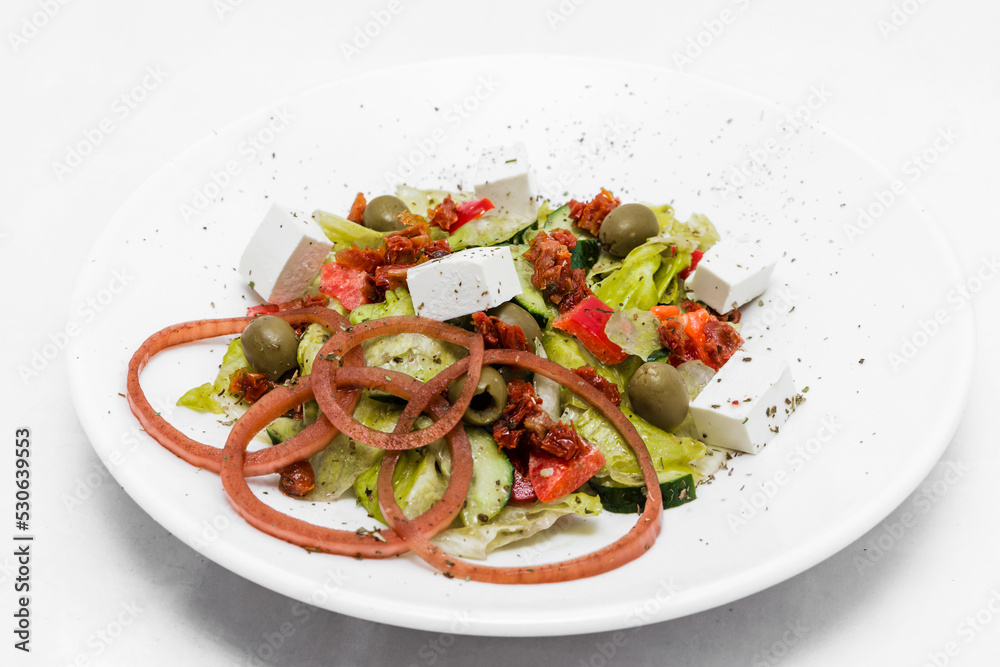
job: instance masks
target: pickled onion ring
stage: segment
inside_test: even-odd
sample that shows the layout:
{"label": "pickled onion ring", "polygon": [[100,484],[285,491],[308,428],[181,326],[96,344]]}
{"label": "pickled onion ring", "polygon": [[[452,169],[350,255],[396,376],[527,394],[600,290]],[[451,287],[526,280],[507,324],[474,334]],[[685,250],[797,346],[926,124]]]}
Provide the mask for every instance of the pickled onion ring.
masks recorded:
{"label": "pickled onion ring", "polygon": [[[146,432],[165,448],[190,464],[218,473],[222,462],[222,449],[195,441],[171,425],[150,404],[140,386],[139,377],[149,360],[158,353],[175,346],[208,338],[241,333],[254,318],[248,317],[192,321],[171,326],[151,335],[134,353],[129,364],[126,384],[129,407]],[[296,461],[302,460],[322,450],[336,434],[326,432],[333,428],[324,416],[292,438],[278,445],[248,454],[245,472],[249,477],[275,472]],[[335,330],[347,320],[335,311],[319,307],[309,307],[275,314],[292,324],[317,323]],[[358,365],[364,362],[360,349],[351,352],[347,364]],[[353,404],[360,396],[359,391],[354,391],[349,399],[344,399],[348,409],[353,409]]]}
{"label": "pickled onion ring", "polygon": [[[338,530],[309,523],[275,510],[258,499],[249,488],[243,468],[246,457],[246,446],[257,432],[289,409],[314,397],[310,376],[292,387],[279,386],[267,393],[244,414],[233,428],[225,446],[221,476],[223,487],[234,509],[251,525],[265,533],[310,550],[359,558],[383,558],[408,551],[407,543],[395,533],[382,534],[365,531]],[[431,536],[446,528],[461,509],[472,475],[471,447],[464,429],[458,427],[446,435],[452,453],[453,469],[444,497],[409,525],[416,534]],[[421,383],[406,374],[378,368],[352,368],[353,375],[338,382],[338,389],[345,385],[370,387],[384,383],[386,374],[393,378],[385,387],[400,398],[409,399],[419,392]],[[447,414],[450,405],[441,397],[432,395],[430,404],[426,408],[433,417]]]}
{"label": "pickled onion ring", "polygon": [[[637,559],[651,547],[660,531],[662,516],[662,500],[656,473],[642,438],[621,411],[598,390],[564,367],[530,353],[510,350],[488,350],[483,363],[509,365],[530,370],[556,381],[583,398],[613,424],[637,456],[648,492],[645,508],[632,529],[619,540],[587,555],[563,561],[532,566],[497,567],[474,564],[450,555],[434,544],[403,514],[392,492],[392,478],[399,456],[398,452],[387,452],[382,461],[378,481],[379,507],[389,526],[407,543],[414,553],[450,578],[454,577],[491,583],[522,584],[554,583],[599,575]],[[396,431],[407,431],[412,424],[402,418],[396,425]]]}
{"label": "pickled onion ring", "polygon": [[[315,397],[322,411],[337,429],[355,439],[381,449],[410,449],[425,445],[444,436],[458,424],[471,401],[479,379],[484,351],[482,336],[438,321],[410,316],[400,316],[380,319],[342,328],[342,332],[331,337],[319,351],[313,365],[312,375],[316,378],[317,387],[325,387],[332,384],[343,367],[333,363],[365,341],[376,337],[406,333],[417,333],[460,345],[469,349],[469,357],[456,363],[465,363],[468,377],[459,396],[447,413],[430,426],[413,432],[386,434],[359,423],[341,407],[330,393],[318,391]],[[401,418],[413,422],[424,408],[415,402],[412,408],[408,403]]]}

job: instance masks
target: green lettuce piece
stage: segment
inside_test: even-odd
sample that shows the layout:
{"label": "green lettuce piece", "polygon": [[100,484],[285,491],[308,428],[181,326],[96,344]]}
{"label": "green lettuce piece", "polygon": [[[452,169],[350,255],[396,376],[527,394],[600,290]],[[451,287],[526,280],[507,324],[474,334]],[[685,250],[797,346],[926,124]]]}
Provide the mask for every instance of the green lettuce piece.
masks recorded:
{"label": "green lettuce piece", "polygon": [[[394,496],[405,516],[411,520],[424,513],[444,495],[452,470],[450,450],[442,438],[423,447],[404,451],[401,455],[393,475]],[[360,474],[354,482],[354,489],[359,503],[376,519],[385,524],[384,518],[378,505],[377,481],[381,460],[379,455],[379,461]],[[423,417],[416,421],[416,429],[426,427],[431,421]]]}
{"label": "green lettuce piece", "polygon": [[326,328],[319,324],[313,323],[308,326],[300,338],[297,350],[297,361],[299,366],[300,376],[305,376],[310,375],[313,363],[318,352],[330,337],[330,333]]}
{"label": "green lettuce piece", "polygon": [[176,405],[201,412],[207,412],[219,414],[225,414],[225,410],[221,406],[215,398],[215,392],[213,383],[206,383],[188,391],[178,399]]}
{"label": "green lettuce piece", "polygon": [[399,185],[396,189],[396,196],[404,202],[412,213],[421,216],[426,217],[429,211],[443,202],[446,197],[450,196],[457,203],[471,199],[473,195],[469,193],[453,192],[432,189],[428,190],[421,190],[405,185]]}
{"label": "green lettuce piece", "polygon": [[381,303],[362,304],[354,309],[349,316],[350,323],[354,324],[390,316],[396,316],[415,315],[414,307],[408,290],[404,287],[400,287],[385,292],[385,301]]}
{"label": "green lettuce piece", "polygon": [[370,247],[377,247],[383,242],[384,234],[336,215],[321,210],[313,211],[312,217],[320,226],[327,237],[333,244],[333,250],[338,251],[356,245],[361,248]]}
{"label": "green lettuce piece", "polygon": [[648,310],[659,303],[661,292],[661,281],[657,279],[657,273],[663,263],[663,253],[670,253],[669,247],[663,244],[647,242],[632,250],[624,259],[619,267],[605,276],[593,289],[595,296],[608,305],[617,309],[634,309]]}
{"label": "green lettuce piece", "polygon": [[236,338],[229,345],[224,355],[220,369],[213,384],[207,383],[188,391],[177,401],[177,405],[185,407],[198,411],[234,416],[234,412],[240,414],[245,410],[245,406],[236,395],[228,392],[233,373],[242,368],[248,368],[249,364],[242,350],[240,338]]}
{"label": "green lettuce piece", "polygon": [[483,247],[496,245],[509,240],[523,230],[535,224],[536,220],[522,220],[486,214],[463,225],[448,237],[449,245],[452,251],[473,247]]}
{"label": "green lettuce piece", "polygon": [[[344,492],[352,487],[359,476],[374,467],[374,475],[373,479],[377,479],[377,471],[383,452],[379,449],[364,444],[341,433],[323,450],[310,458],[315,474],[316,489],[307,495],[306,500],[333,500],[340,497]],[[389,404],[363,396],[355,410],[353,416],[359,422],[375,430],[388,433],[392,432],[403,408],[397,404]]]}
{"label": "green lettuce piece", "polygon": [[[611,479],[618,483],[633,486],[642,486],[643,479],[638,460],[623,438],[608,420],[594,410],[571,409],[571,413],[563,416],[565,421],[569,417],[582,438],[598,447],[606,459],[605,467],[596,476]],[[697,440],[678,436],[654,426],[634,413],[627,404],[627,396],[623,396],[621,410],[642,437],[650,454],[654,467],[658,474],[673,473],[693,474],[698,481],[700,474],[689,464],[705,454],[706,446]]]}
{"label": "green lettuce piece", "polygon": [[645,359],[652,353],[662,348],[659,335],[659,320],[648,310],[629,309],[627,310],[615,310],[605,327],[605,332],[609,339],[630,354]]}
{"label": "green lettuce piece", "polygon": [[488,522],[443,531],[432,540],[447,552],[463,558],[485,559],[488,553],[502,546],[528,538],[552,526],[559,517],[568,515],[595,516],[601,513],[602,506],[598,497],[580,493],[573,493],[551,502],[529,505],[508,505]]}

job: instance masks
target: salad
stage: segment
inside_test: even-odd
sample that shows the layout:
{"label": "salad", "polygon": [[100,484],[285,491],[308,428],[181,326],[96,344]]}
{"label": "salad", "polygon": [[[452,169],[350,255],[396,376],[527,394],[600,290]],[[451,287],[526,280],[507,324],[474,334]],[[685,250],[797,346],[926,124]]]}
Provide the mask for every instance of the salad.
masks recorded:
{"label": "salad", "polygon": [[[411,550],[450,577],[509,583],[551,582],[598,574],[642,556],[659,534],[661,511],[695,500],[697,485],[711,478],[738,451],[756,453],[794,408],[786,369],[760,384],[741,348],[739,306],[762,293],[774,264],[766,262],[735,280],[710,264],[720,236],[708,218],[696,214],[681,222],[670,206],[624,203],[604,188],[588,200],[537,204],[526,172],[509,174],[513,160],[504,162],[502,178],[484,179],[474,193],[400,188],[370,201],[360,192],[345,217],[318,210],[309,218],[274,206],[249,244],[239,269],[264,302],[238,317],[182,323],[153,334],[135,353],[128,372],[129,405],[148,433],[185,461],[218,473],[234,508],[253,526],[307,549],[361,558],[382,558]],[[232,335],[216,377],[182,395],[177,405],[218,415],[233,427],[224,449],[198,443],[171,426],[149,405],[139,385],[139,373],[152,356],[179,343]],[[533,567],[495,567],[484,564],[490,551],[548,530],[563,516],[593,517],[604,512],[638,514],[634,528],[620,540],[585,557]],[[314,525],[276,511],[251,492],[246,477],[278,473],[281,493],[310,502],[349,502],[350,496],[368,512],[373,527],[349,531]],[[739,392],[739,400],[706,398],[721,391]]]}

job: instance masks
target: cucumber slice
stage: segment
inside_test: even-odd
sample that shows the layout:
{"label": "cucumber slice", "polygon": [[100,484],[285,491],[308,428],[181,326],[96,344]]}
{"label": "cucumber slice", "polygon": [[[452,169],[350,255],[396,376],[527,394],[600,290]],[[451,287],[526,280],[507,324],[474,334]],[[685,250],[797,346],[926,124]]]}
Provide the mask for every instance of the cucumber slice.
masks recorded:
{"label": "cucumber slice", "polygon": [[599,240],[592,239],[579,239],[571,254],[571,269],[582,269],[587,272],[594,266],[600,256],[601,246]]}
{"label": "cucumber slice", "polygon": [[510,497],[513,484],[513,467],[506,455],[500,451],[493,437],[485,430],[466,426],[465,430],[470,440],[474,466],[469,489],[464,506],[461,512],[461,518],[466,527],[485,523],[498,514],[506,505]]}
{"label": "cucumber slice", "polygon": [[526,231],[524,235],[525,242],[529,243],[539,231],[544,231],[549,232],[555,229],[563,229],[570,232],[579,239],[596,240],[593,235],[575,225],[569,215],[570,210],[568,205],[564,205],[551,212],[545,220],[539,225],[538,229]]}
{"label": "cucumber slice", "polygon": [[270,439],[272,445],[276,445],[297,435],[303,429],[303,421],[294,419],[287,417],[278,417],[267,426],[265,430]]}
{"label": "cucumber slice", "polygon": [[555,319],[559,314],[557,309],[531,282],[531,278],[534,273],[534,267],[531,262],[524,258],[523,254],[527,251],[527,246],[512,246],[511,250],[515,266],[522,289],[522,293],[512,299],[518,304],[534,316],[542,330],[546,328],[551,320]]}
{"label": "cucumber slice", "polygon": [[[611,480],[599,482],[591,480],[590,485],[601,499],[602,505],[607,511],[615,513],[639,513],[643,511],[647,494],[645,487],[631,487],[622,485]],[[668,473],[660,477],[660,486],[664,510],[679,506],[696,499],[695,484],[692,474],[687,474]]]}

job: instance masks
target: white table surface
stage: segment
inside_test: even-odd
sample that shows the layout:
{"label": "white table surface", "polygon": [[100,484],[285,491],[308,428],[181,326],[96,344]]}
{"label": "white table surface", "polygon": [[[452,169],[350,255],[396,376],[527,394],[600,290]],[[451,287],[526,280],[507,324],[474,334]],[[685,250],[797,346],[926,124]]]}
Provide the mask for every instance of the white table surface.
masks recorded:
{"label": "white table surface", "polygon": [[[33,467],[32,653],[13,649],[14,559],[5,546],[0,557],[0,664],[67,665],[401,664],[710,665],[987,665],[1000,657],[1000,545],[995,475],[1000,459],[995,417],[999,281],[987,282],[975,298],[979,362],[965,415],[941,462],[915,494],[880,526],[823,563],[773,588],[716,609],[628,633],[623,642],[612,633],[541,639],[458,637],[401,629],[322,611],[296,618],[290,637],[278,641],[294,602],[226,571],[172,537],[131,501],[98,461],[72,410],[62,353],[26,382],[16,372],[78,312],[69,294],[87,249],[131,192],[175,154],[240,115],[316,84],[406,62],[471,54],[518,53],[593,55],[673,68],[692,38],[708,44],[683,70],[735,85],[796,108],[820,85],[831,95],[815,116],[901,177],[911,156],[930,148],[941,130],[956,137],[935,163],[906,182],[950,236],[969,272],[1000,250],[997,153],[1000,146],[1000,5],[986,0],[844,0],[834,3],[746,0],[699,3],[574,0],[483,2],[420,0],[267,3],[262,0],[178,0],[170,2],[7,0],[0,11],[3,154],[0,160],[0,268],[6,293],[2,355],[3,454],[0,458],[0,517],[13,513],[13,431],[21,425],[32,428]],[[70,173],[58,174],[52,165],[104,118],[113,118],[113,131]],[[397,13],[361,52],[346,58],[340,44],[353,41],[356,28],[392,7]],[[115,100],[141,82],[148,68],[159,69],[163,80],[123,119]],[[967,469],[957,484],[944,483],[948,463]],[[906,512],[916,517],[907,528],[894,529]],[[927,247],[928,266],[933,270],[936,248]]]}

